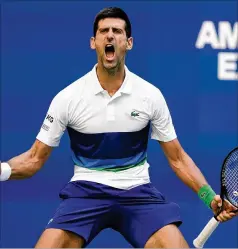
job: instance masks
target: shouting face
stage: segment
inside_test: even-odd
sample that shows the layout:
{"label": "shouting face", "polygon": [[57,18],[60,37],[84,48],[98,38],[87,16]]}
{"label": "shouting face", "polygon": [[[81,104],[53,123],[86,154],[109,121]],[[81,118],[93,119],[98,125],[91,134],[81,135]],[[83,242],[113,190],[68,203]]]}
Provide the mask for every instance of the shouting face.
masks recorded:
{"label": "shouting face", "polygon": [[106,70],[112,70],[118,68],[121,64],[125,62],[125,58],[126,52],[132,48],[133,42],[132,37],[128,38],[126,34],[125,27],[126,24],[124,20],[117,18],[106,18],[101,20],[100,20],[98,24],[98,28],[95,37],[91,37],[91,48],[96,50],[98,59],[98,63],[102,65]]}

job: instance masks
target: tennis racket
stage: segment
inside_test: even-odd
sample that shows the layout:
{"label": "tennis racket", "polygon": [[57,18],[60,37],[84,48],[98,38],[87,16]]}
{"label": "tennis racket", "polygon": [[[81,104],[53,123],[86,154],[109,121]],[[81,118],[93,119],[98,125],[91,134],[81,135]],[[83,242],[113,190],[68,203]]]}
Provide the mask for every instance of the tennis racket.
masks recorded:
{"label": "tennis racket", "polygon": [[[224,160],[221,171],[221,189],[220,196],[222,200],[222,204],[223,203],[225,198],[230,202],[233,206],[238,207],[238,147],[236,147],[228,154]],[[219,224],[219,222],[216,218],[218,215],[210,219],[210,220],[198,236],[193,242],[193,245],[197,248],[203,248],[204,245],[208,239],[212,234]],[[219,213],[222,212],[223,208],[223,204],[222,205],[222,206],[220,210],[219,209]]]}

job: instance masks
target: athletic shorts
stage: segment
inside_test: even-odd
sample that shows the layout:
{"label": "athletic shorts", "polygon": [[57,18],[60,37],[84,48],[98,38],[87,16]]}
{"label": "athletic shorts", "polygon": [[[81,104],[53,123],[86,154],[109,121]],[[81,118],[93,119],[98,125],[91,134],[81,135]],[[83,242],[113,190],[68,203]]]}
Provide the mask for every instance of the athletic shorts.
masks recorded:
{"label": "athletic shorts", "polygon": [[100,231],[106,228],[111,228],[121,233],[128,242],[135,248],[143,248],[150,237],[158,230],[164,226],[170,224],[175,224],[178,226],[182,223],[178,205],[172,202],[168,202],[165,198],[151,183],[142,185],[129,190],[124,190],[118,189],[98,183],[86,181],[76,181],[68,183],[61,191],[60,194],[62,201],[46,228],[56,228],[72,232],[84,238],[85,242],[84,246],[86,247]]}

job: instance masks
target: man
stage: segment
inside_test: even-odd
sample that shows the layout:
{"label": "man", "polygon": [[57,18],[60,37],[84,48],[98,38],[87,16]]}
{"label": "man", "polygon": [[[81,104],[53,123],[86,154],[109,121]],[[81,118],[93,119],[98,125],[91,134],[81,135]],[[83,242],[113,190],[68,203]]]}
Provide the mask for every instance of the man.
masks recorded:
{"label": "man", "polygon": [[[158,248],[185,248],[189,247],[178,228],[181,223],[178,204],[169,202],[150,182],[146,153],[150,124],[152,129],[151,137],[159,142],[172,168],[180,179],[198,194],[216,214],[222,201],[212,190],[201,173],[192,160],[183,149],[178,141],[166,101],[159,89],[129,71],[125,65],[125,57],[127,53],[133,46],[133,39],[131,35],[131,24],[125,12],[118,8],[108,8],[101,11],[96,17],[94,24],[94,36],[90,39],[91,48],[96,50],[97,56],[97,64],[90,72],[67,87],[57,94],[53,100],[37,138],[30,150],[6,162],[1,164],[1,180],[16,179],[22,179],[33,176],[43,165],[50,155],[52,148],[59,145],[60,139],[66,129],[69,134],[75,171],[71,180],[59,194],[63,200],[37,243],[35,248],[64,248],[85,247],[101,230],[109,227],[121,233],[130,244],[135,247]],[[231,219],[235,214],[231,212],[235,208],[226,202],[225,209],[218,217],[219,222]]]}

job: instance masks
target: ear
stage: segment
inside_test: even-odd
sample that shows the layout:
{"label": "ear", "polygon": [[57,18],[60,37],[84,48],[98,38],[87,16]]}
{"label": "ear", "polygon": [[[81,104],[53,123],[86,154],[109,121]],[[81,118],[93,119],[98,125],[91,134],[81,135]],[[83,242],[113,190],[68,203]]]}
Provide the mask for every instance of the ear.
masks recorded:
{"label": "ear", "polygon": [[133,46],[133,38],[131,37],[127,39],[127,45],[126,49],[129,50],[131,50]]}
{"label": "ear", "polygon": [[96,48],[95,43],[95,39],[96,38],[92,37],[90,39],[90,45],[91,49],[95,49]]}

